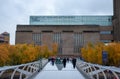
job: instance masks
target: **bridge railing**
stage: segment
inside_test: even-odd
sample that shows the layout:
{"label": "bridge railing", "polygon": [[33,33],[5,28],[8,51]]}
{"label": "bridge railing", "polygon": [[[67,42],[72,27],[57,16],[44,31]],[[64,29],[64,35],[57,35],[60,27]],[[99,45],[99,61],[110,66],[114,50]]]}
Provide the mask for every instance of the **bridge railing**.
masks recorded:
{"label": "bridge railing", "polygon": [[91,79],[120,79],[120,68],[109,66],[104,66],[96,64],[93,64],[81,61],[82,60],[78,60],[76,65],[77,67],[80,71]]}
{"label": "bridge railing", "polygon": [[44,59],[44,60],[33,62],[25,64],[18,65],[14,66],[8,66],[0,67],[0,79],[6,78],[9,79],[26,79],[30,77],[30,76],[36,72],[41,70],[43,66],[47,63],[47,60]]}

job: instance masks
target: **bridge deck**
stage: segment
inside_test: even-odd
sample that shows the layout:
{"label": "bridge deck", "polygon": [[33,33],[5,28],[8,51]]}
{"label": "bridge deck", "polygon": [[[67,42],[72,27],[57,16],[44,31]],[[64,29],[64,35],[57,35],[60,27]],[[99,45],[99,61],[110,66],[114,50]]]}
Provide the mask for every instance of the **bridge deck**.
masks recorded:
{"label": "bridge deck", "polygon": [[[85,79],[83,76],[75,67],[75,70],[70,62],[68,63],[67,63],[65,68],[59,65],[60,64],[56,65],[57,64],[52,65],[51,63],[48,63],[41,72],[36,75],[34,79]],[[58,69],[63,68],[60,70]]]}

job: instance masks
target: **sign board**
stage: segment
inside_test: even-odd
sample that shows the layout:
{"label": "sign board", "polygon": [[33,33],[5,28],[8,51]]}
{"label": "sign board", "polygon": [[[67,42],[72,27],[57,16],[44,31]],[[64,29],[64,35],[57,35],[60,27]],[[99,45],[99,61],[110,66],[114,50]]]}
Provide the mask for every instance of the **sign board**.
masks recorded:
{"label": "sign board", "polygon": [[108,60],[108,53],[106,51],[102,51],[102,60],[103,64],[106,64]]}

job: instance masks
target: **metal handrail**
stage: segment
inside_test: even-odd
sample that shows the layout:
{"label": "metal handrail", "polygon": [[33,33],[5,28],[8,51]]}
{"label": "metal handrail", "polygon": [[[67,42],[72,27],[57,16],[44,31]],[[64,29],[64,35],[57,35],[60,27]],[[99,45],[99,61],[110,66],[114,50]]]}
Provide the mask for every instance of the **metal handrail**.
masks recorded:
{"label": "metal handrail", "polygon": [[[79,60],[77,61],[77,65],[76,65],[78,68],[79,69],[83,72],[88,76],[93,79],[110,79],[110,78],[108,77],[112,76],[113,77],[111,79],[113,79],[113,78],[116,79],[120,79],[120,68],[115,67],[111,66],[104,66],[96,64],[89,63]],[[101,77],[103,78],[100,78]]]}
{"label": "metal handrail", "polygon": [[[41,63],[38,61],[33,62],[19,65],[12,66],[8,66],[0,67],[0,78],[3,77],[3,73],[4,75],[6,71],[11,70],[12,70],[10,77],[10,79],[13,79],[15,76],[16,72],[19,72],[20,73],[19,78],[20,79],[22,79],[23,75],[26,75],[24,76],[25,78],[23,79],[26,79],[39,70],[43,68],[39,68],[40,63],[42,65],[45,65],[47,62],[48,61],[44,59],[44,61],[43,59]],[[42,67],[44,66],[40,66]]]}

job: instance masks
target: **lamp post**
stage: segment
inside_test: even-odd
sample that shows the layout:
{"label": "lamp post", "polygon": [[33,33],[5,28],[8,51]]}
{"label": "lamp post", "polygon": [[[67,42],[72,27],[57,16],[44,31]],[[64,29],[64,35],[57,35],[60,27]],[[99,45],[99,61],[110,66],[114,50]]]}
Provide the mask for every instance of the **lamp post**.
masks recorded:
{"label": "lamp post", "polygon": [[38,73],[41,69],[42,71],[42,57],[40,57],[39,62],[39,68]]}

